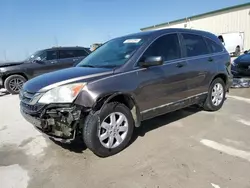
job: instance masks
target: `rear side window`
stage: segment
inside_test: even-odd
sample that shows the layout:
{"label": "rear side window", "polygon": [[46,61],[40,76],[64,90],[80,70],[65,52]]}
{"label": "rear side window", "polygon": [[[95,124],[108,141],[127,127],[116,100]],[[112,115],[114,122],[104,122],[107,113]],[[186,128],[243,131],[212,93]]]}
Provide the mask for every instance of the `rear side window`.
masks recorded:
{"label": "rear side window", "polygon": [[183,45],[186,52],[186,56],[189,57],[197,56],[202,55],[208,54],[209,52],[209,51],[205,42],[205,41],[202,36],[191,34],[182,34],[183,38]]}
{"label": "rear side window", "polygon": [[76,50],[75,53],[77,57],[86,56],[89,54],[84,50]]}
{"label": "rear side window", "polygon": [[77,57],[75,51],[76,50],[60,50],[59,53],[59,57],[60,59],[69,58]]}
{"label": "rear side window", "polygon": [[144,54],[143,57],[144,58],[151,56],[162,56],[165,62],[166,61],[177,59],[181,57],[179,42],[177,34],[168,34],[157,39],[151,44]]}
{"label": "rear side window", "polygon": [[217,43],[214,41],[210,39],[206,38],[205,37],[206,42],[211,53],[216,53],[224,51],[223,50],[222,46]]}

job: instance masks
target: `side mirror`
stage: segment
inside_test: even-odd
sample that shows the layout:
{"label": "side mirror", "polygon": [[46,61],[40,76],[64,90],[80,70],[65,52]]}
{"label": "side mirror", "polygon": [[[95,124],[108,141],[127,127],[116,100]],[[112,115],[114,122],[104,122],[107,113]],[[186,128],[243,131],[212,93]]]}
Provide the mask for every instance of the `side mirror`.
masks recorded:
{"label": "side mirror", "polygon": [[163,64],[163,60],[162,56],[151,56],[146,58],[144,58],[146,59],[138,64],[142,67],[148,68],[146,67],[157,66],[158,66]]}
{"label": "side mirror", "polygon": [[38,61],[41,61],[41,57],[38,57],[34,60]]}
{"label": "side mirror", "polygon": [[42,62],[42,61],[41,57],[38,57],[34,59],[34,62],[38,63]]}

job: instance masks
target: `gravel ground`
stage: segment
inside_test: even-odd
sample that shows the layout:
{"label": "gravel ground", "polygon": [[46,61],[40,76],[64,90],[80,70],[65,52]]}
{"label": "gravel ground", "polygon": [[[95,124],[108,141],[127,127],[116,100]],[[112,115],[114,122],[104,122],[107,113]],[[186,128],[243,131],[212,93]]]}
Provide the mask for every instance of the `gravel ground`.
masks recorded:
{"label": "gravel ground", "polygon": [[19,103],[18,96],[7,95],[3,91],[0,95],[0,188],[69,188],[88,187],[95,188],[99,187],[116,188],[188,188],[250,188],[250,141],[249,137],[250,133],[250,89],[232,89],[229,94],[222,109],[214,113],[205,112],[194,108],[190,108],[172,113],[144,122],[142,127],[136,130],[133,143],[121,153],[105,159],[95,156],[81,144],[77,143],[69,145],[56,143],[43,136],[21,117],[19,110]]}

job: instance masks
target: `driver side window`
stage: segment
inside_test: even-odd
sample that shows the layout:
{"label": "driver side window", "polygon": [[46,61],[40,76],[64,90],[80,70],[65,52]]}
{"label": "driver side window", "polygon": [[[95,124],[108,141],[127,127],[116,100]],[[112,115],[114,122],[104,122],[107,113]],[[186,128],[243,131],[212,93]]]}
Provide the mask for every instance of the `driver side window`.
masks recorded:
{"label": "driver side window", "polygon": [[179,45],[178,35],[176,34],[167,34],[155,40],[148,48],[144,54],[143,57],[144,58],[151,56],[162,56],[163,60],[166,61],[174,60],[180,58],[181,58],[180,46]]}

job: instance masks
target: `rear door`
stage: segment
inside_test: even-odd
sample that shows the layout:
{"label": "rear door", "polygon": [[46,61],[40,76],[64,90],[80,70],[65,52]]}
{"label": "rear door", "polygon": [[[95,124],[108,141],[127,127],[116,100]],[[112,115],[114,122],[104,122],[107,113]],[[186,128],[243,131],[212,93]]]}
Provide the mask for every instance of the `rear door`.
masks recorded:
{"label": "rear door", "polygon": [[76,50],[72,49],[60,49],[59,52],[59,60],[60,66],[59,64],[60,69],[64,68],[73,67],[76,62],[78,61],[77,52]]}
{"label": "rear door", "polygon": [[184,33],[181,34],[182,38],[182,43],[184,54],[186,58],[188,65],[189,70],[187,75],[188,79],[188,88],[189,96],[196,96],[208,91],[208,88],[211,78],[213,75],[217,68],[215,58],[208,48],[208,47],[205,40],[202,36],[194,34]]}
{"label": "rear door", "polygon": [[183,99],[187,97],[187,72],[188,68],[185,59],[182,59],[181,50],[178,35],[175,33],[171,34],[167,34],[156,39],[148,48],[142,56],[141,61],[147,57],[152,56],[162,56],[164,59],[164,65],[152,67],[138,71],[138,78],[140,81],[140,85],[137,91],[137,100],[141,109],[144,119],[150,118],[155,115],[154,113],[158,114],[164,111],[167,105],[178,101]]}
{"label": "rear door", "polygon": [[76,65],[87,56],[89,55],[89,51],[88,53],[87,50],[83,49],[78,49],[76,50],[75,51],[75,57],[73,58],[74,64],[75,65]]}

